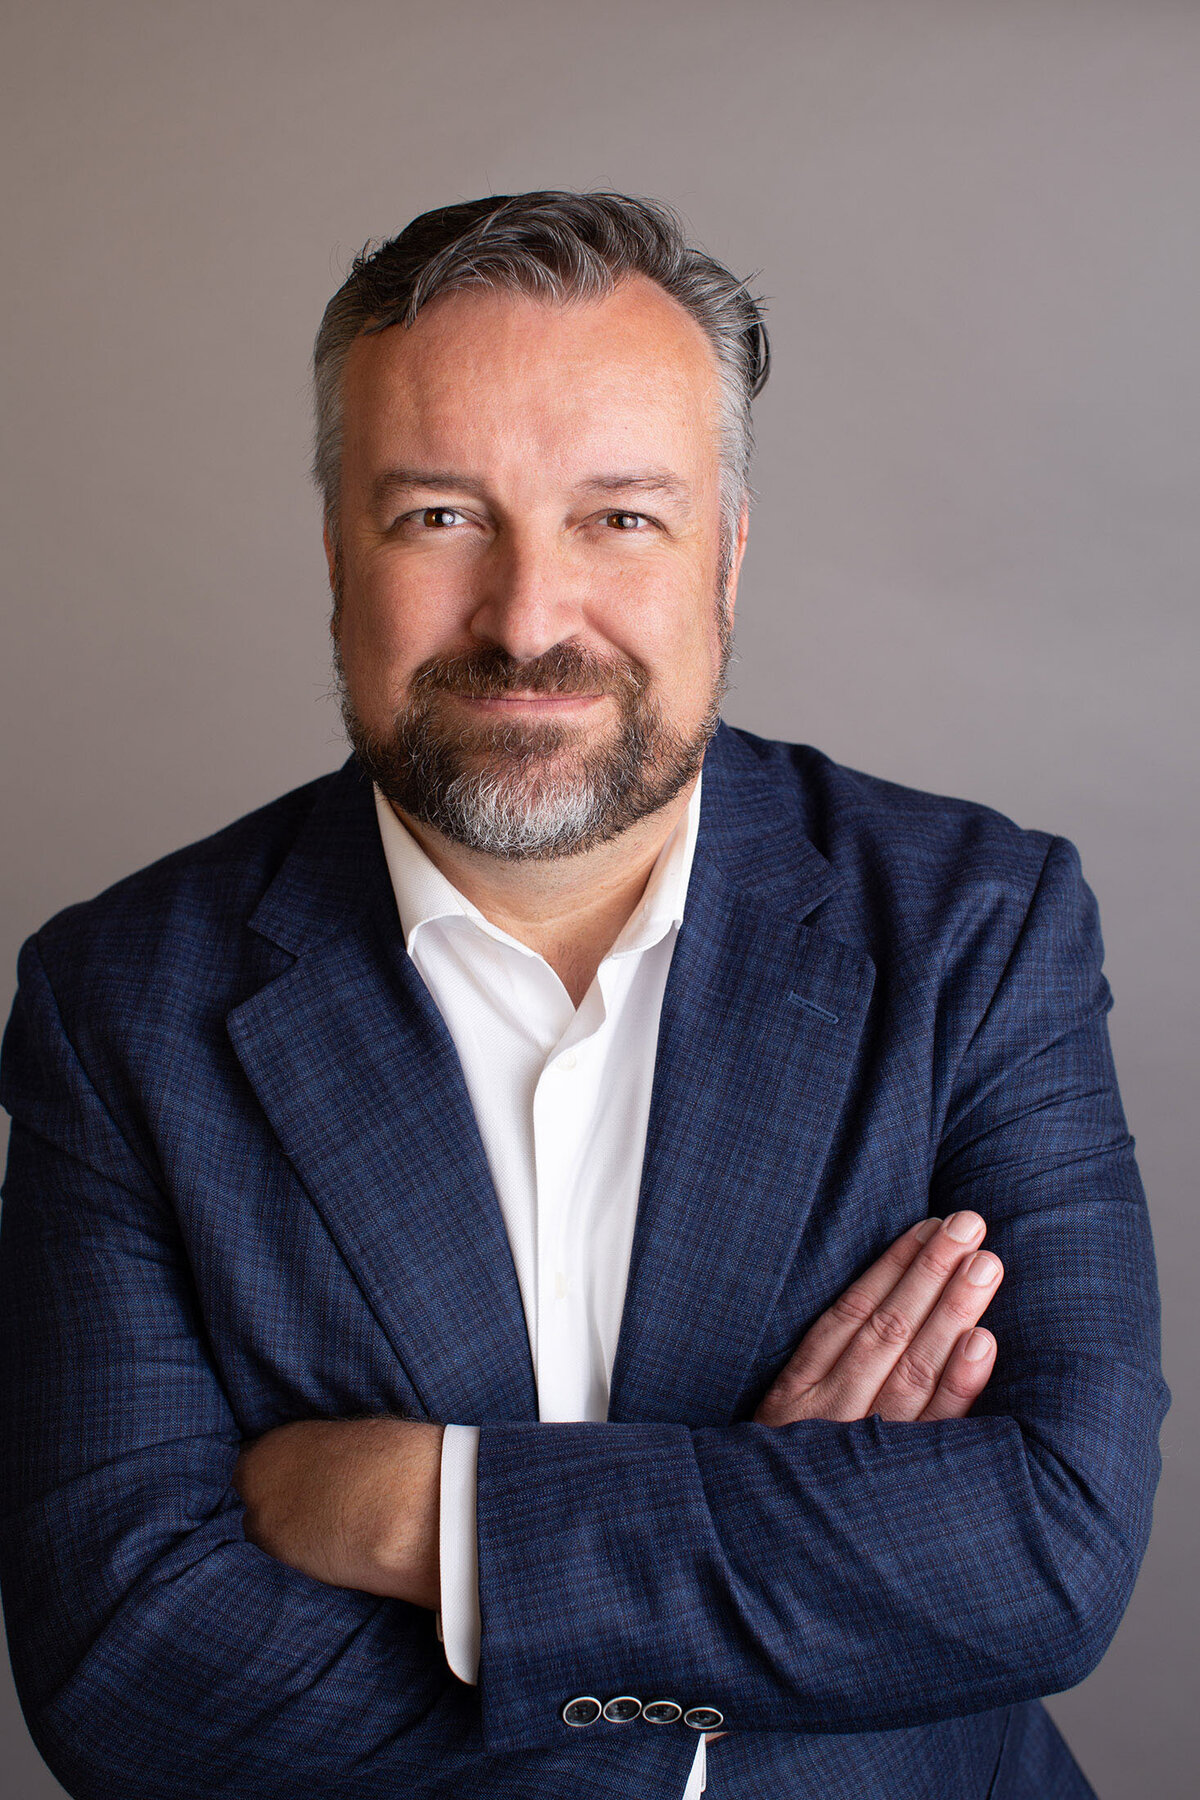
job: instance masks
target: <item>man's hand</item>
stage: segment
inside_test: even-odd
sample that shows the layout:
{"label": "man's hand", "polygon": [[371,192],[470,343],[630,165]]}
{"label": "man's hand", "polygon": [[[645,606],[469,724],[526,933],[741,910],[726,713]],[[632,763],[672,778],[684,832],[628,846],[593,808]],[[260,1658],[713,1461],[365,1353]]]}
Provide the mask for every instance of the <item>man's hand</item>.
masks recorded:
{"label": "man's hand", "polygon": [[442,1426],[377,1417],[347,1421],[298,1421],[273,1429],[244,1448],[233,1471],[233,1483],[246,1505],[244,1532],[249,1541],[289,1566],[326,1583],[400,1599],[435,1610],[440,1605],[438,1539]]}
{"label": "man's hand", "polygon": [[985,1386],[995,1363],[996,1343],[989,1331],[972,1329],[996,1293],[1004,1271],[998,1257],[978,1250],[985,1234],[985,1222],[974,1212],[960,1212],[943,1221],[927,1219],[901,1236],[810,1328],[754,1413],[755,1421],[777,1427],[808,1418],[850,1422],[876,1413],[886,1420],[927,1421],[964,1417]]}
{"label": "man's hand", "polygon": [[[987,1229],[979,1215],[963,1211],[944,1221],[929,1218],[907,1232],[812,1325],[756,1410],[753,1420],[776,1427],[810,1418],[849,1421],[877,1413],[890,1420],[937,1420],[964,1416],[989,1379],[997,1350],[991,1333],[973,1328],[994,1295],[1004,1272],[1001,1262],[990,1253],[976,1254]],[[710,1743],[726,1733],[705,1734]]]}

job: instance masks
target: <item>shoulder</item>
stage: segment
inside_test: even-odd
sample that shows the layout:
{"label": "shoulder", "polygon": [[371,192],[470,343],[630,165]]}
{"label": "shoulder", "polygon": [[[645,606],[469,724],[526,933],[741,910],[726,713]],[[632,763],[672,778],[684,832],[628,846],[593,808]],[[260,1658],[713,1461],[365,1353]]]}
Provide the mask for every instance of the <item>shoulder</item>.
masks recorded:
{"label": "shoulder", "polygon": [[900,934],[928,941],[985,921],[1003,937],[1015,935],[1037,897],[1052,911],[1058,904],[1075,913],[1092,904],[1073,844],[1046,830],[1024,828],[991,806],[954,796],[917,789],[838,763],[812,746],[769,740],[725,726],[720,734],[722,763],[735,777],[732,792],[743,783],[766,784],[778,818],[786,817],[829,864],[837,883],[823,911],[823,920],[840,932],[878,942]]}
{"label": "shoulder", "polygon": [[1049,832],[1025,829],[991,806],[942,793],[921,790],[839,763],[810,745],[764,739],[747,731],[726,726],[720,732],[724,761],[744,777],[751,773],[773,789],[779,805],[795,814],[798,825],[835,867],[871,861],[915,866],[951,861],[980,873],[1037,874],[1054,839]]}
{"label": "shoulder", "polygon": [[55,943],[105,921],[126,924],[138,918],[195,907],[206,912],[214,907],[233,909],[250,902],[269,885],[309,814],[336,776],[334,772],[297,787],[201,839],[177,849],[125,877],[90,899],[71,905],[52,917],[37,934],[42,943]]}
{"label": "shoulder", "polygon": [[290,791],[198,841],[178,849],[131,874],[91,898],[65,908],[46,922],[22,948],[21,979],[40,966],[59,995],[72,994],[94,1013],[129,1004],[133,997],[153,992],[161,998],[189,986],[198,992],[236,985],[238,965],[250,954],[245,925],[322,801],[346,771],[333,772]]}

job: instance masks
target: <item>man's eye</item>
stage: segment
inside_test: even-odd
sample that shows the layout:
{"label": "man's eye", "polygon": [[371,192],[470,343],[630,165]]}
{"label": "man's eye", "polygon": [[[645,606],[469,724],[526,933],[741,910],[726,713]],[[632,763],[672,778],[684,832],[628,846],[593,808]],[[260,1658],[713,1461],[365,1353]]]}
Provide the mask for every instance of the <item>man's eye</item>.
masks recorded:
{"label": "man's eye", "polygon": [[442,528],[451,526],[463,516],[455,509],[434,506],[424,509],[421,515],[422,525],[431,528]]}
{"label": "man's eye", "polygon": [[617,530],[627,531],[636,529],[640,524],[644,522],[645,516],[638,513],[622,511],[614,511],[606,515],[606,524]]}

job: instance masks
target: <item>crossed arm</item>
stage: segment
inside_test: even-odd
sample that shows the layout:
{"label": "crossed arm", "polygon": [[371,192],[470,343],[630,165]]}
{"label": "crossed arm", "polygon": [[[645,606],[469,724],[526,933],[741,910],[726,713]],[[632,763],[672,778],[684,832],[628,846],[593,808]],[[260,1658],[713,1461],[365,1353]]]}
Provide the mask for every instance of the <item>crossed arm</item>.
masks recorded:
{"label": "crossed arm", "polygon": [[[118,1069],[83,1067],[71,1035],[88,995],[72,992],[65,1022],[36,948],[28,951],[6,1054],[4,1099],[15,1117],[0,1261],[0,1372],[8,1437],[0,1521],[6,1613],[18,1686],[39,1749],[78,1800],[138,1792],[153,1800],[324,1792],[361,1800],[403,1790],[427,1800],[513,1779],[548,1795],[579,1795],[582,1766],[553,1699],[629,1673],[718,1705],[735,1731],[864,1731],[947,1718],[1067,1686],[1094,1664],[1123,1609],[1148,1529],[1164,1391],[1157,1370],[1157,1308],[1147,1219],[1108,1057],[1097,953],[1075,875],[1061,869],[1037,919],[999,945],[994,999],[956,1035],[929,1194],[937,1212],[978,1213],[1008,1263],[1008,1279],[966,1296],[969,1258],[942,1227],[921,1249],[915,1228],[811,1328],[750,1421],[719,1427],[644,1425],[491,1426],[481,1433],[479,1541],[487,1659],[476,1691],[449,1676],[434,1636],[438,1427],[385,1420],[290,1424],[245,1447],[213,1361],[177,1219]],[[586,1741],[598,1783],[632,1756],[659,1786],[686,1773],[686,1748],[661,1735],[642,1747]],[[965,1357],[967,1330],[993,1297],[1004,1363]]]}
{"label": "crossed arm", "polygon": [[[998,1258],[980,1248],[986,1231],[982,1217],[968,1210],[912,1227],[813,1324],[755,1412],[757,1422],[777,1427],[808,1419],[848,1421],[875,1415],[885,1419],[929,1422],[964,1417],[985,1386],[997,1353],[992,1333],[975,1326],[998,1288],[1004,1270]],[[241,1451],[232,1479],[246,1506],[244,1529],[249,1540],[287,1565],[318,1580],[435,1609],[439,1604],[438,1515],[441,1425],[375,1418],[355,1421],[295,1421],[270,1431]]]}

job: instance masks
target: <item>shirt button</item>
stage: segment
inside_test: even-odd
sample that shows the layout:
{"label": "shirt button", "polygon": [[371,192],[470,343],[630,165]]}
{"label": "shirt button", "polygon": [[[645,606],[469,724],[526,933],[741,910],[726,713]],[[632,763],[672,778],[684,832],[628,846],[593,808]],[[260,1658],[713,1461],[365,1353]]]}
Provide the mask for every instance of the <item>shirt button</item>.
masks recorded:
{"label": "shirt button", "polygon": [[568,1051],[558,1059],[557,1067],[564,1072],[571,1072],[577,1067],[577,1058],[574,1051]]}
{"label": "shirt button", "polygon": [[603,1718],[612,1722],[626,1722],[636,1719],[642,1711],[641,1702],[634,1696],[618,1696],[608,1701],[603,1708]]}
{"label": "shirt button", "polygon": [[682,1708],[672,1700],[657,1700],[645,1704],[642,1709],[642,1715],[645,1720],[653,1724],[670,1724],[679,1719],[682,1713]]}
{"label": "shirt button", "polygon": [[723,1724],[723,1714],[714,1708],[694,1707],[684,1714],[684,1724],[696,1730],[712,1730]]}
{"label": "shirt button", "polygon": [[566,1724],[573,1727],[581,1727],[589,1725],[601,1717],[602,1707],[598,1699],[588,1696],[580,1696],[571,1700],[564,1705],[561,1716]]}

